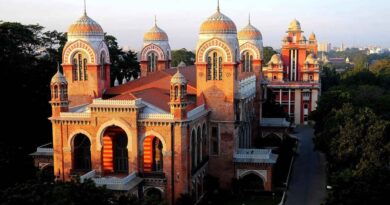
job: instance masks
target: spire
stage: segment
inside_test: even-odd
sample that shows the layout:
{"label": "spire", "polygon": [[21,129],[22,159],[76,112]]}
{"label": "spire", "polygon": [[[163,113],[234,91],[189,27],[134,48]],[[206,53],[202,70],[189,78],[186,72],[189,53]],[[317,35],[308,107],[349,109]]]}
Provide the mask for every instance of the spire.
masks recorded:
{"label": "spire", "polygon": [[217,11],[220,12],[220,4],[219,0],[217,0]]}
{"label": "spire", "polygon": [[60,66],[58,60],[57,62],[57,71],[59,74],[60,70]]}
{"label": "spire", "polygon": [[155,21],[155,26],[157,26],[157,18],[155,14],[155,18],[154,21],[155,19],[154,23]]}
{"label": "spire", "polygon": [[84,0],[84,15],[87,16],[86,5],[86,0]]}
{"label": "spire", "polygon": [[248,21],[249,26],[251,23],[251,16],[249,12]]}

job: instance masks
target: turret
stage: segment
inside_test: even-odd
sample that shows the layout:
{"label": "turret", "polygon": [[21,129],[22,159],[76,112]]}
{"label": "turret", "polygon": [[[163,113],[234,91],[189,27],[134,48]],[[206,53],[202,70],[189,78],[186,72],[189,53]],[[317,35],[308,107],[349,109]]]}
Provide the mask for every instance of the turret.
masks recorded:
{"label": "turret", "polygon": [[185,77],[181,74],[179,68],[178,68],[176,73],[171,79],[170,97],[170,101],[169,105],[170,105],[171,114],[173,114],[175,119],[181,120],[186,118],[187,112],[186,114],[187,103],[188,105],[187,96],[187,81]]}
{"label": "turret", "polygon": [[60,114],[60,112],[68,112],[69,108],[68,93],[68,84],[66,79],[62,73],[60,72],[59,65],[57,67],[57,73],[52,77],[50,86],[51,90],[51,99],[50,103],[52,107],[52,117],[58,117]]}

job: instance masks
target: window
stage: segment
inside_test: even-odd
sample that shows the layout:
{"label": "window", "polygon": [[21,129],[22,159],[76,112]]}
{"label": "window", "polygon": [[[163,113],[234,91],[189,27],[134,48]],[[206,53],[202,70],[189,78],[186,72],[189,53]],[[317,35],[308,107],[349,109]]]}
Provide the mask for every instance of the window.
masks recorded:
{"label": "window", "polygon": [[242,64],[242,72],[253,72],[253,56],[247,51],[245,51],[242,56],[242,60],[241,58]]}
{"label": "window", "polygon": [[276,80],[277,80],[277,76],[273,76],[273,79]]}
{"label": "window", "polygon": [[81,52],[79,52],[74,55],[73,64],[73,70],[72,75],[73,75],[72,79],[75,81],[84,81],[88,80],[87,70],[87,66],[88,62],[87,58],[85,54]]}
{"label": "window", "polygon": [[196,151],[197,151],[196,147],[197,149],[196,142],[196,136],[197,138],[195,130],[196,129],[192,130],[191,139],[191,146],[190,144],[191,153],[192,169],[195,169],[196,165],[196,160],[197,162],[196,155],[197,157]]}
{"label": "window", "polygon": [[179,87],[175,86],[175,92],[174,97],[175,95],[175,100],[179,99],[178,98],[178,88]]}
{"label": "window", "polygon": [[219,128],[217,126],[213,126],[211,130],[211,154],[216,155],[220,154],[219,153]]}
{"label": "window", "polygon": [[207,58],[207,80],[222,80],[222,64],[223,62],[222,55],[215,51],[214,52],[210,52],[208,57]]}
{"label": "window", "polygon": [[311,74],[309,77],[310,82],[311,81],[313,80],[313,76]]}
{"label": "window", "polygon": [[304,104],[304,109],[308,109],[308,104]]}
{"label": "window", "polygon": [[157,66],[158,58],[157,53],[154,52],[150,52],[148,55],[147,60],[148,58],[148,72],[155,72],[157,70]]}

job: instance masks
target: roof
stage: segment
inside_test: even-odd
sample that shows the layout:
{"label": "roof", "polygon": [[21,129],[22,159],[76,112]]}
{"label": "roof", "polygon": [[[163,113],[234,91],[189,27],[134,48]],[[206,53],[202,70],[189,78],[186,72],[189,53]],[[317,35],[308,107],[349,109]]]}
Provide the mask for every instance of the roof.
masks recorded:
{"label": "roof", "polygon": [[233,159],[235,163],[256,163],[254,164],[261,163],[267,163],[272,164],[276,163],[278,156],[279,155],[273,154],[271,149],[238,149],[236,154],[235,152],[234,157],[234,159]]}
{"label": "roof", "polygon": [[[108,98],[116,100],[134,100],[138,98],[142,98],[144,102],[145,101],[165,111],[169,112],[170,108],[168,104],[170,100],[170,83],[172,78],[176,73],[178,69],[166,69],[168,70],[158,71],[154,73],[148,74],[148,76],[140,78],[122,85],[110,88],[106,90],[104,98]],[[195,66],[188,66],[179,68],[181,74],[186,78],[187,82],[187,93],[190,95],[196,95],[196,73]]]}
{"label": "roof", "polygon": [[284,118],[262,118],[260,122],[260,125],[263,127],[289,127],[290,125],[290,123]]}

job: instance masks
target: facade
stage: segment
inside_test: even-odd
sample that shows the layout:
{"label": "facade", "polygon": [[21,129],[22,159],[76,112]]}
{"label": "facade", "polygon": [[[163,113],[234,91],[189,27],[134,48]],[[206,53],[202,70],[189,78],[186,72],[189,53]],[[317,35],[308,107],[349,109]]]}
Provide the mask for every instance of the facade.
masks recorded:
{"label": "facade", "polygon": [[252,142],[260,130],[261,108],[263,99],[262,68],[263,50],[261,32],[249,23],[238,33],[233,20],[221,13],[218,5],[218,10],[201,24],[196,51],[196,66],[186,66],[182,64],[175,69],[170,66],[171,57],[168,36],[157,24],[144,36],[144,45],[141,52],[141,78],[110,88],[110,62],[108,49],[104,41],[103,29],[85,13],[80,19],[70,26],[62,60],[63,74],[58,70],[51,82],[51,96],[53,136],[53,150],[54,172],[57,180],[68,180],[74,176],[79,176],[81,181],[91,179],[98,185],[105,185],[110,189],[130,192],[140,196],[156,194],[172,203],[183,193],[190,193],[195,200],[199,201],[205,193],[205,175],[211,175],[218,178],[222,188],[231,189],[233,179],[239,180],[251,175],[258,176],[258,182],[265,191],[272,191],[272,169],[278,157],[268,149],[253,149]]}
{"label": "facade", "polygon": [[269,82],[268,87],[272,89],[276,97],[276,102],[283,106],[284,110],[295,124],[304,124],[308,123],[308,116],[311,111],[315,110],[320,92],[319,64],[317,58],[317,42],[315,34],[311,33],[308,42],[304,35],[300,24],[297,20],[293,20],[290,24],[286,35],[283,39],[281,54],[275,54],[263,69],[264,76]]}

